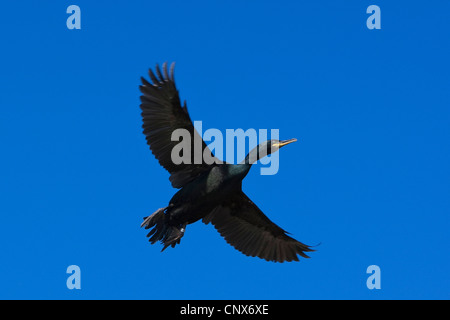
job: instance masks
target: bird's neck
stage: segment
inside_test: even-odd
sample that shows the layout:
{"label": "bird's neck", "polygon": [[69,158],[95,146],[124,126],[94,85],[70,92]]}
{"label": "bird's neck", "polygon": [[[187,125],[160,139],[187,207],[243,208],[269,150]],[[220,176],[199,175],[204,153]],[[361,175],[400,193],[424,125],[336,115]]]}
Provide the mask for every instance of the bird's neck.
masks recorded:
{"label": "bird's neck", "polygon": [[267,152],[265,150],[264,146],[258,145],[258,146],[252,149],[247,155],[243,161],[236,165],[231,165],[229,169],[228,168],[229,172],[232,176],[239,176],[243,178],[246,176],[250,169],[252,165],[258,161],[260,157],[261,157],[265,156]]}
{"label": "bird's neck", "polygon": [[240,164],[247,164],[251,166],[253,164],[261,157],[260,146],[261,145],[258,145],[249,152],[245,158]]}

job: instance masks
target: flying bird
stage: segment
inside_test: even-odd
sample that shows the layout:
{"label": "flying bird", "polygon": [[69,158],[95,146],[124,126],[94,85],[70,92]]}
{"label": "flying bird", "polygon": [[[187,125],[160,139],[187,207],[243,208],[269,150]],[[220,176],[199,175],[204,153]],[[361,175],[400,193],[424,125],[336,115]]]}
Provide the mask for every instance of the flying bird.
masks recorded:
{"label": "flying bird", "polygon": [[174,62],[169,71],[165,62],[161,70],[158,64],[155,68],[156,75],[150,68],[149,75],[151,82],[142,77],[141,94],[141,105],[143,124],[143,132],[152,152],[159,162],[170,174],[170,181],[173,187],[179,189],[169,202],[168,206],[157,210],[152,215],[145,217],[141,227],[151,229],[147,236],[152,244],[160,241],[163,245],[162,251],[179,243],[186,230],[186,226],[200,220],[206,224],[211,223],[228,243],[247,256],[254,256],[273,262],[298,261],[298,255],[309,258],[305,253],[315,250],[289,236],[287,232],[271,221],[249,198],[242,190],[242,182],[254,162],[267,155],[276,152],[282,147],[297,140],[267,140],[249,152],[244,161],[239,164],[228,164],[216,158],[202,139],[198,140],[202,142],[202,155],[206,154],[215,161],[210,165],[203,161],[194,161],[194,152],[191,153],[192,161],[175,165],[171,156],[172,150],[178,142],[171,139],[172,133],[177,129],[187,130],[193,139],[190,139],[192,150],[194,150],[194,142],[199,136],[190,118],[185,101],[181,104],[174,78]]}

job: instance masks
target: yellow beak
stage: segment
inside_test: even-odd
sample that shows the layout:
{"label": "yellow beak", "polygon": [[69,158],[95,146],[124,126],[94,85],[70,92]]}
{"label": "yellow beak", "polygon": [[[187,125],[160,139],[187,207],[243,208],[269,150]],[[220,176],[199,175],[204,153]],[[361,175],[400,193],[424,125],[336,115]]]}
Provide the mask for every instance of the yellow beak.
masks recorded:
{"label": "yellow beak", "polygon": [[278,148],[280,148],[284,146],[297,141],[297,139],[293,138],[294,139],[284,140],[279,142],[278,144]]}

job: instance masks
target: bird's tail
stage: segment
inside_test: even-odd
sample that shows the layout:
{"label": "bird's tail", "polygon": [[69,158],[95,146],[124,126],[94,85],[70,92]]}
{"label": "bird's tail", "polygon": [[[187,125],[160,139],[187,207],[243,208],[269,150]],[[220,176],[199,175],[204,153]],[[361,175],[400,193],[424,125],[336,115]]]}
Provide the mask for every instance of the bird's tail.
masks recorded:
{"label": "bird's tail", "polygon": [[175,245],[180,243],[180,241],[184,234],[185,226],[173,226],[168,224],[168,220],[165,211],[168,208],[161,208],[148,217],[144,218],[144,222],[140,225],[146,229],[154,228],[148,233],[147,237],[149,237],[149,241],[153,244],[159,240],[164,246],[162,250],[163,251],[169,246],[175,247]]}

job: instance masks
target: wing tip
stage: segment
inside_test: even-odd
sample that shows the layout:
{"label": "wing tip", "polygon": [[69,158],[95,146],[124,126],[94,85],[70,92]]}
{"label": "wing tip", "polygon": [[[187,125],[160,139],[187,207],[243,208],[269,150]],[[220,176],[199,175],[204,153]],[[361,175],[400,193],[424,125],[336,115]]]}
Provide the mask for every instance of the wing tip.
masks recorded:
{"label": "wing tip", "polygon": [[149,83],[145,78],[141,77],[141,80],[144,85],[149,86],[159,87],[163,84],[169,82],[175,83],[174,72],[175,66],[175,62],[171,63],[169,69],[168,66],[168,61],[164,62],[160,68],[159,62],[158,64],[157,62],[154,69],[150,68],[149,69],[148,74],[150,78],[153,83]]}

